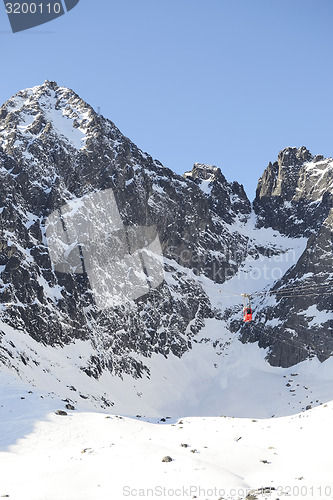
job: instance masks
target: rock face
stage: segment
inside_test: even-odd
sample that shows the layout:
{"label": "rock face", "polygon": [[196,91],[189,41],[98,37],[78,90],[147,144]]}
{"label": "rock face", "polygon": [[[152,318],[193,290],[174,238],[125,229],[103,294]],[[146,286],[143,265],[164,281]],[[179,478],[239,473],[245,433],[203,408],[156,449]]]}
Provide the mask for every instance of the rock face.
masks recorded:
{"label": "rock face", "polygon": [[332,160],[319,156],[313,157],[309,151],[304,147],[298,149],[288,147],[279,153],[277,162],[270,163],[259,180],[255,199],[253,205],[258,218],[258,227],[271,227],[286,235],[294,237],[309,236],[320,228],[333,206],[333,181]]}
{"label": "rock face", "polygon": [[[81,360],[79,368],[88,375],[98,378],[105,370],[117,375],[149,376],[149,358],[153,355],[182,357],[191,348],[207,319],[217,318],[223,327],[239,333],[243,342],[259,341],[259,346],[269,348],[268,359],[274,365],[289,366],[312,355],[324,360],[332,354],[332,295],[315,294],[304,297],[276,297],[276,303],[272,304],[272,297],[263,295],[257,305],[256,322],[242,326],[240,306],[229,307],[222,301],[221,307],[211,299],[209,285],[217,291],[222,283],[251,272],[246,263],[285,255],[295,241],[307,237],[306,249],[292,265],[284,266],[283,275],[264,283],[266,291],[294,286],[310,286],[332,282],[332,212],[333,160],[313,156],[304,148],[287,148],[279,154],[278,161],[268,166],[259,182],[253,210],[242,186],[236,182],[228,183],[218,167],[197,164],[182,176],[177,175],[137,147],[110,121],[99,115],[71,90],[48,81],[42,85],[20,92],[0,107],[0,293],[1,313],[0,362],[19,370],[22,365],[37,365],[41,362],[33,349],[19,350],[13,341],[11,332],[20,332],[29,344],[29,338],[44,346],[62,347],[76,340],[90,344],[92,353]],[[144,228],[154,228],[163,255],[164,279],[159,283],[150,283],[147,292],[133,300],[121,301],[109,307],[99,308],[93,293],[93,276],[88,273],[85,242],[74,238],[65,245],[82,257],[82,270],[68,269],[64,273],[53,265],[47,235],[48,220],[58,213],[65,233],[67,229],[61,216],[63,207],[80,207],[81,201],[112,191],[126,239],[131,232],[149,234]],[[112,274],[107,265],[110,254],[104,254],[95,241],[93,259],[100,287],[108,289]],[[269,232],[284,239],[285,247],[267,239]],[[103,233],[103,215],[96,217],[95,233]],[[95,210],[88,218],[102,213]]]}
{"label": "rock face", "polygon": [[321,362],[333,354],[333,297],[332,293],[333,277],[333,193],[333,161],[319,156],[313,157],[305,147],[300,148],[287,148],[279,153],[278,161],[268,166],[258,184],[254,208],[258,217],[257,222],[258,226],[271,227],[286,235],[294,237],[308,236],[307,245],[301,256],[274,285],[273,290],[279,290],[279,294],[272,294],[275,299],[273,305],[264,305],[259,312],[255,323],[242,327],[243,339],[259,340],[259,346],[271,348],[268,358],[272,365],[288,367],[309,357],[317,356]]}

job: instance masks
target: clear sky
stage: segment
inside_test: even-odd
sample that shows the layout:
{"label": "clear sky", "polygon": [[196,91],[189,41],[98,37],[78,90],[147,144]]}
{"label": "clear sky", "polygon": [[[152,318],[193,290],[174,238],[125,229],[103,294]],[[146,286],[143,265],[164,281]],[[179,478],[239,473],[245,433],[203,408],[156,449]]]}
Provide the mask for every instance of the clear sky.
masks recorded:
{"label": "clear sky", "polygon": [[218,165],[229,181],[237,180],[244,185],[249,197],[253,199],[257,182],[268,162],[276,160],[278,152],[286,146],[307,146],[313,154],[333,155],[332,127],[333,113],[333,0],[80,0],[79,4],[65,15],[47,24],[24,32],[12,34],[3,1],[0,6],[0,27],[1,61],[0,98],[1,104],[20,89],[41,84],[47,79],[72,88],[85,100],[117,125],[121,131],[141,148],[178,173],[191,169],[194,161]]}

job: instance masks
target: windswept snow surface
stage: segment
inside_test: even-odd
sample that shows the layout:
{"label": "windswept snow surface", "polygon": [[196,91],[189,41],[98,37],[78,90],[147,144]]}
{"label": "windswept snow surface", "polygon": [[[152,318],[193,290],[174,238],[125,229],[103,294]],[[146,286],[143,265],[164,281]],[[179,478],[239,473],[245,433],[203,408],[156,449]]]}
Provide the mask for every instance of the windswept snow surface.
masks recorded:
{"label": "windswept snow surface", "polygon": [[[102,500],[129,498],[196,498],[200,500],[220,499],[227,500],[300,498],[309,499],[333,498],[332,455],[333,436],[331,430],[333,402],[296,415],[275,419],[238,419],[221,416],[215,417],[169,418],[149,420],[139,416],[132,418],[97,412],[67,411],[67,415],[61,416],[54,413],[59,409],[64,409],[64,403],[53,395],[33,388],[14,378],[13,374],[3,370],[0,376],[0,422],[1,426],[0,447],[0,495],[15,500]],[[161,461],[166,455],[173,459],[169,463]]]}

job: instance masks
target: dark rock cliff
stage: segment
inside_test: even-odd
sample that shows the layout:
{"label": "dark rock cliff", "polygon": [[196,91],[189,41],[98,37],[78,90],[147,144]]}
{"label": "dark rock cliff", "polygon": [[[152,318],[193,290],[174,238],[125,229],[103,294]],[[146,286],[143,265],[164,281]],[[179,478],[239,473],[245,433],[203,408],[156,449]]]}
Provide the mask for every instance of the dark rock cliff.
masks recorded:
{"label": "dark rock cliff", "polygon": [[315,355],[322,362],[333,354],[333,205],[333,161],[319,156],[313,157],[306,148],[287,148],[279,153],[278,161],[268,166],[258,184],[254,208],[258,216],[258,226],[271,227],[286,235],[293,237],[308,237],[306,248],[300,257],[273,287],[273,305],[263,303],[253,324],[242,327],[243,340],[259,341],[259,347],[269,347],[268,359],[272,365],[288,367]]}

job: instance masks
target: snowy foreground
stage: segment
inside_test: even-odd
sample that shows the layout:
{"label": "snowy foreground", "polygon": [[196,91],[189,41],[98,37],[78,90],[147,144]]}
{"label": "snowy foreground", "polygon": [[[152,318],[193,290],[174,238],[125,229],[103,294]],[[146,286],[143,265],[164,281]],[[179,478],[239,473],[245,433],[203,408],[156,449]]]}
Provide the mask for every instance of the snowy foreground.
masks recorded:
{"label": "snowy foreground", "polygon": [[[128,498],[196,498],[201,500],[212,499],[301,499],[333,499],[333,476],[332,439],[333,401],[292,416],[266,419],[220,417],[204,417],[149,419],[137,416],[130,418],[107,413],[66,410],[67,415],[57,415],[56,410],[65,410],[65,403],[55,396],[40,391],[14,378],[12,374],[1,371],[0,431],[0,496],[16,500],[104,500]],[[171,456],[172,462],[162,462],[165,456]]]}

